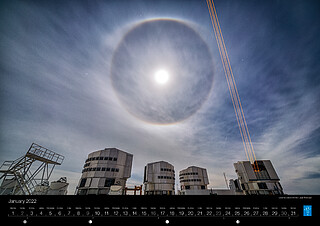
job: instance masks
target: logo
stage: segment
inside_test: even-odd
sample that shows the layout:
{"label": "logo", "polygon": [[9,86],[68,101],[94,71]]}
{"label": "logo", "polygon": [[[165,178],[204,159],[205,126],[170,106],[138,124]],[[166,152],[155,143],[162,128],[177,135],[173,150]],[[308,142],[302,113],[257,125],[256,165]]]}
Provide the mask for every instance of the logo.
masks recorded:
{"label": "logo", "polygon": [[312,216],[312,205],[304,205],[303,208],[303,216]]}

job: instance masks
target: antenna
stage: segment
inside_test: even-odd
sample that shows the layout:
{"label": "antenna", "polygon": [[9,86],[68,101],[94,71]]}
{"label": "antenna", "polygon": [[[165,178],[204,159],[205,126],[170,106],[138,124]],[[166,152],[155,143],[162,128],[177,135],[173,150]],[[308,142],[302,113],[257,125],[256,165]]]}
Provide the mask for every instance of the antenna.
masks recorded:
{"label": "antenna", "polygon": [[229,189],[226,176],[224,171],[223,173],[226,185],[227,189],[228,187]]}

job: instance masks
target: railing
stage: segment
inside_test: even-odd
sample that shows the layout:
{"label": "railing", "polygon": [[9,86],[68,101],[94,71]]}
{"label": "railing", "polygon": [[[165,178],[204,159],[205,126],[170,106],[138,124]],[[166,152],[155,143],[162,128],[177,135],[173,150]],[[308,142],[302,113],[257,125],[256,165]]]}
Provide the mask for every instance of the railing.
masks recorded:
{"label": "railing", "polygon": [[0,168],[1,171],[5,171],[10,169],[15,165],[21,161],[24,157],[24,156],[21,157],[15,160],[11,161],[4,161]]}
{"label": "railing", "polygon": [[[11,194],[18,194],[31,195],[34,190],[36,186],[44,181],[48,181],[53,169],[54,169],[54,165],[61,165],[65,157],[52,151],[37,144],[32,143],[27,153],[23,156],[13,161],[6,161],[1,165],[0,170],[0,180],[7,180],[8,183],[4,186],[0,185],[1,189],[3,190],[0,195],[6,193],[7,189],[11,189]],[[38,161],[44,162],[39,165],[37,169],[32,172],[30,168],[33,162]],[[49,164],[54,164],[49,173]],[[38,173],[43,176],[41,178],[37,178]]]}
{"label": "railing", "polygon": [[34,155],[38,157],[52,162],[56,164],[60,164],[63,162],[64,158],[65,157],[52,151],[37,144],[33,143],[29,149],[27,153],[27,156]]}

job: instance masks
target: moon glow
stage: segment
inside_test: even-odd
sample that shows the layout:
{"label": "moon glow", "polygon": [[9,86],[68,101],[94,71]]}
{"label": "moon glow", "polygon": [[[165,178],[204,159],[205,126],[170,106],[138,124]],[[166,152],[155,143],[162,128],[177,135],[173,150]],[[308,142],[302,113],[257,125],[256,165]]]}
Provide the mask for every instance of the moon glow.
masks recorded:
{"label": "moon glow", "polygon": [[111,80],[113,89],[122,106],[132,115],[139,119],[152,124],[170,124],[182,121],[192,116],[198,111],[205,101],[210,93],[212,87],[214,70],[212,57],[208,46],[198,33],[190,26],[186,23],[180,20],[166,19],[155,19],[143,21],[132,27],[123,37],[114,51],[111,64]]}
{"label": "moon glow", "polygon": [[169,75],[167,71],[162,69],[161,70],[157,70],[154,75],[154,78],[157,83],[161,85],[163,85],[168,82],[169,78]]}

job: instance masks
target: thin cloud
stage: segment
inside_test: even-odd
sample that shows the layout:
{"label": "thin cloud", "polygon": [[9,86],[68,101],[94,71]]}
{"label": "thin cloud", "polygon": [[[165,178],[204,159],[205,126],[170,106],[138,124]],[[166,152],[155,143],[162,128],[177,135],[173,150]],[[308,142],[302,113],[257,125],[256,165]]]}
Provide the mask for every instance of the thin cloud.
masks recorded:
{"label": "thin cloud", "polygon": [[[66,175],[71,184],[69,195],[78,183],[84,162],[90,152],[109,147],[116,147],[134,155],[132,176],[128,181],[129,185],[142,184],[143,168],[147,163],[162,160],[167,161],[174,165],[177,173],[191,165],[207,168],[211,187],[225,188],[223,172],[230,178],[236,178],[232,163],[246,159],[243,146],[224,74],[205,2],[190,1],[182,6],[180,1],[162,1],[153,3],[129,1],[126,8],[121,1],[92,3],[86,6],[81,3],[40,3],[11,1],[1,8],[0,32],[1,62],[0,119],[1,124],[0,161],[13,160],[24,154],[33,141],[65,156],[65,162],[56,170],[55,178]],[[248,2],[231,4],[224,1],[217,1],[216,5],[221,26],[252,140],[258,159],[270,159],[279,174],[285,193],[319,194],[319,142],[319,63],[318,25],[319,17],[311,2],[295,4],[279,3],[275,4],[267,2],[262,4]],[[176,99],[164,99],[179,107],[182,115],[189,111],[188,107],[201,101],[202,107],[186,120],[170,125],[156,125],[145,122],[130,114],[115,92],[110,79],[113,54],[128,31],[145,19],[155,18],[159,16],[165,18],[175,18],[185,20],[200,36],[206,43],[212,58],[214,76],[212,89],[205,101],[196,98],[199,89],[207,80],[201,82],[189,76],[187,85],[193,92],[176,94],[190,99],[189,104],[179,104]],[[181,65],[177,64],[176,53],[162,42],[161,48],[167,52],[167,63],[175,73]],[[181,51],[181,55],[199,66],[197,73],[208,61],[199,62],[197,49]],[[128,103],[131,107],[145,102],[143,97],[154,91],[150,88],[141,90],[141,95]],[[144,54],[156,60],[152,46],[142,53],[138,47],[132,53],[142,59]],[[152,117],[159,113],[175,119],[174,114],[169,115],[166,108],[158,109],[156,105],[149,104],[155,108]],[[152,71],[157,69],[145,64],[132,71],[132,74],[144,72],[145,68]],[[135,87],[126,84],[124,94],[135,94]],[[186,75],[191,64],[186,62],[183,66]],[[148,115],[152,113],[143,107],[141,112]],[[123,70],[130,66],[123,64]]]}

